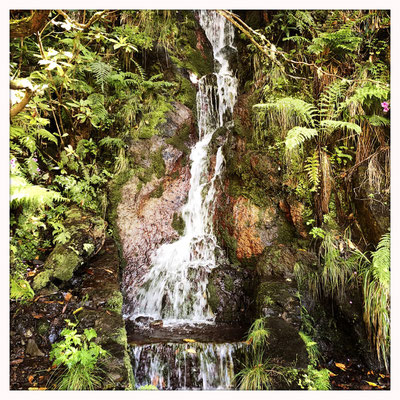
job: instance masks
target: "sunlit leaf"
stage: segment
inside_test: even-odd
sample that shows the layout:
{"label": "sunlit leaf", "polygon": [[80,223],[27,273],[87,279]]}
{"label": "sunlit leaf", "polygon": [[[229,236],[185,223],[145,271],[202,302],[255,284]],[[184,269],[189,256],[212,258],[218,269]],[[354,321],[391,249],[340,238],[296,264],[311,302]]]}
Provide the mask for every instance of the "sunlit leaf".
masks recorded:
{"label": "sunlit leaf", "polygon": [[335,366],[339,368],[344,371],[346,371],[346,366],[344,364],[340,363],[335,363]]}

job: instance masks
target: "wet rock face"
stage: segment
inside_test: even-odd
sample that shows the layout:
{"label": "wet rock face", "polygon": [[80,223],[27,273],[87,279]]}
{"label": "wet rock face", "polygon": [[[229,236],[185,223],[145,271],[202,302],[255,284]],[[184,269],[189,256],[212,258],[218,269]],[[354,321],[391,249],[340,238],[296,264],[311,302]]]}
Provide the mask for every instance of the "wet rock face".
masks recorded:
{"label": "wet rock face", "polygon": [[233,323],[239,322],[243,324],[246,320],[251,320],[251,313],[249,312],[250,304],[251,285],[250,274],[248,271],[228,265],[215,268],[210,274],[207,289],[207,298],[208,304],[214,313],[216,322]]}
{"label": "wet rock face", "polygon": [[185,204],[190,186],[190,169],[187,158],[187,150],[193,143],[196,137],[192,113],[189,108],[175,101],[172,111],[167,114],[167,121],[159,127],[159,133],[146,141],[135,142],[129,150],[136,164],[144,169],[144,175],[134,176],[121,188],[121,199],[117,209],[117,224],[126,266],[123,275],[123,285],[125,294],[128,299],[125,303],[125,313],[130,311],[130,299],[134,296],[141,279],[151,267],[151,258],[157,248],[164,243],[178,239],[179,235],[176,225],[176,218],[180,213],[181,207]]}
{"label": "wet rock face", "polygon": [[178,102],[171,102],[173,109],[167,113],[166,118],[166,122],[160,125],[158,129],[161,136],[171,138],[177,133],[185,126],[191,124],[193,119],[192,113],[190,109],[184,105]]}
{"label": "wet rock face", "polygon": [[77,207],[72,207],[66,214],[66,219],[64,223],[66,230],[70,235],[69,241],[64,244],[57,244],[49,256],[44,264],[44,270],[35,277],[33,284],[34,290],[40,290],[50,283],[53,279],[57,279],[61,281],[67,281],[72,278],[75,270],[86,261],[100,250],[104,243],[105,239],[105,231],[107,224],[102,218],[95,215],[89,211],[85,211]]}

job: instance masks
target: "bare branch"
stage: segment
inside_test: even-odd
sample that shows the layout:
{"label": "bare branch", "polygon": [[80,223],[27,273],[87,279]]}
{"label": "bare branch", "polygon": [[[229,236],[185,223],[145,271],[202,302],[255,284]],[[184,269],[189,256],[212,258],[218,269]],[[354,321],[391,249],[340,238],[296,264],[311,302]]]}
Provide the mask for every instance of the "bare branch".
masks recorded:
{"label": "bare branch", "polygon": [[50,10],[35,10],[29,17],[23,18],[19,20],[10,20],[10,38],[27,37],[41,30],[46,23],[50,12]]}
{"label": "bare branch", "polygon": [[105,10],[97,12],[92,16],[86,24],[82,24],[75,21],[70,18],[65,12],[61,10],[57,10],[58,14],[62,15],[70,24],[75,26],[81,29],[86,29],[92,25],[95,22],[101,18],[101,17],[109,12],[109,10]]}
{"label": "bare branch", "polygon": [[14,90],[25,90],[25,95],[23,99],[18,103],[11,107],[10,112],[10,116],[11,118],[15,116],[20,112],[23,110],[30,100],[34,92],[33,88],[29,82],[25,82],[11,81],[10,84],[10,88]]}

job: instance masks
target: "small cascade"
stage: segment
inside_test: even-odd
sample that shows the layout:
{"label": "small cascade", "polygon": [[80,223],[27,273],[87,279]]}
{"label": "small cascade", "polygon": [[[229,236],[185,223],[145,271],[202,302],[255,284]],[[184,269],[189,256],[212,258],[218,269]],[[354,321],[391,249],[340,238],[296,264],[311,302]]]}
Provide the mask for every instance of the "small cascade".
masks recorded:
{"label": "small cascade", "polygon": [[137,387],[151,384],[161,389],[171,390],[200,389],[204,390],[217,389],[232,389],[235,372],[234,355],[243,345],[239,343],[169,343],[167,344],[157,344],[137,345],[131,347],[131,359]]}
{"label": "small cascade", "polygon": [[217,245],[212,226],[212,219],[214,210],[213,201],[215,194],[215,181],[220,175],[223,164],[222,146],[218,149],[213,177],[209,181],[209,166],[208,147],[215,130],[231,121],[233,109],[236,99],[236,91],[237,81],[230,69],[226,54],[228,50],[233,48],[234,30],[225,18],[213,11],[200,11],[200,22],[213,47],[217,73],[201,77],[198,83],[197,104],[199,140],[190,153],[191,167],[191,176],[188,200],[182,211],[182,217],[185,223],[185,233],[175,242],[162,245],[152,256],[152,268],[143,278],[134,301],[134,313],[129,318],[134,320],[143,316],[158,320],[162,319],[164,325],[180,323],[209,323],[213,321],[213,316],[207,305],[206,290],[209,272],[216,267],[215,252]]}
{"label": "small cascade", "polygon": [[213,48],[215,64],[215,73],[198,78],[197,107],[199,140],[191,151],[190,188],[187,202],[180,211],[185,224],[184,233],[176,242],[161,245],[151,256],[151,269],[141,280],[133,302],[133,314],[126,316],[133,327],[131,345],[131,358],[137,387],[151,383],[161,389],[232,389],[235,369],[234,362],[235,352],[243,346],[240,342],[240,335],[217,343],[211,336],[198,341],[192,340],[188,343],[177,342],[177,332],[182,329],[193,337],[208,326],[221,336],[221,328],[214,323],[214,317],[207,303],[208,274],[217,266],[215,252],[218,246],[213,230],[214,201],[216,193],[216,184],[223,168],[224,160],[221,145],[217,150],[214,167],[210,169],[209,146],[213,135],[218,128],[230,125],[237,94],[237,80],[229,66],[228,55],[237,51],[233,48],[234,34],[233,26],[215,11],[199,11],[199,20]]}

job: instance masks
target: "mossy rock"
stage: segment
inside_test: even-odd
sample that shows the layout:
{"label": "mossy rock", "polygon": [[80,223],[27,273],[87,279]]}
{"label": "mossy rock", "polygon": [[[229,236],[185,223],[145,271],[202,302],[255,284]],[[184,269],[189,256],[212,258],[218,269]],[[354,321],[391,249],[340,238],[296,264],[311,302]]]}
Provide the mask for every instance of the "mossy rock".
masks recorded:
{"label": "mossy rock", "polygon": [[223,266],[214,269],[209,276],[209,280],[207,286],[207,298],[208,304],[215,316],[217,322],[230,323],[244,323],[245,320],[252,318],[248,312],[249,308],[251,286],[248,272],[232,266]]}
{"label": "mossy rock", "polygon": [[177,232],[181,237],[184,233],[185,227],[185,223],[182,217],[182,216],[177,213],[174,213],[171,225]]}
{"label": "mossy rock", "polygon": [[186,155],[189,155],[190,151],[190,149],[187,144],[191,132],[191,128],[190,125],[185,125],[177,132],[176,132],[174,136],[166,140],[166,143],[171,145]]}
{"label": "mossy rock", "polygon": [[64,225],[71,238],[64,244],[57,244],[44,263],[44,270],[35,277],[33,283],[34,290],[40,290],[50,283],[52,279],[57,279],[61,281],[67,281],[72,278],[74,271],[84,262],[99,251],[103,245],[105,240],[105,231],[107,224],[103,219],[93,213],[88,212],[76,207],[72,207],[66,214],[66,218]]}

